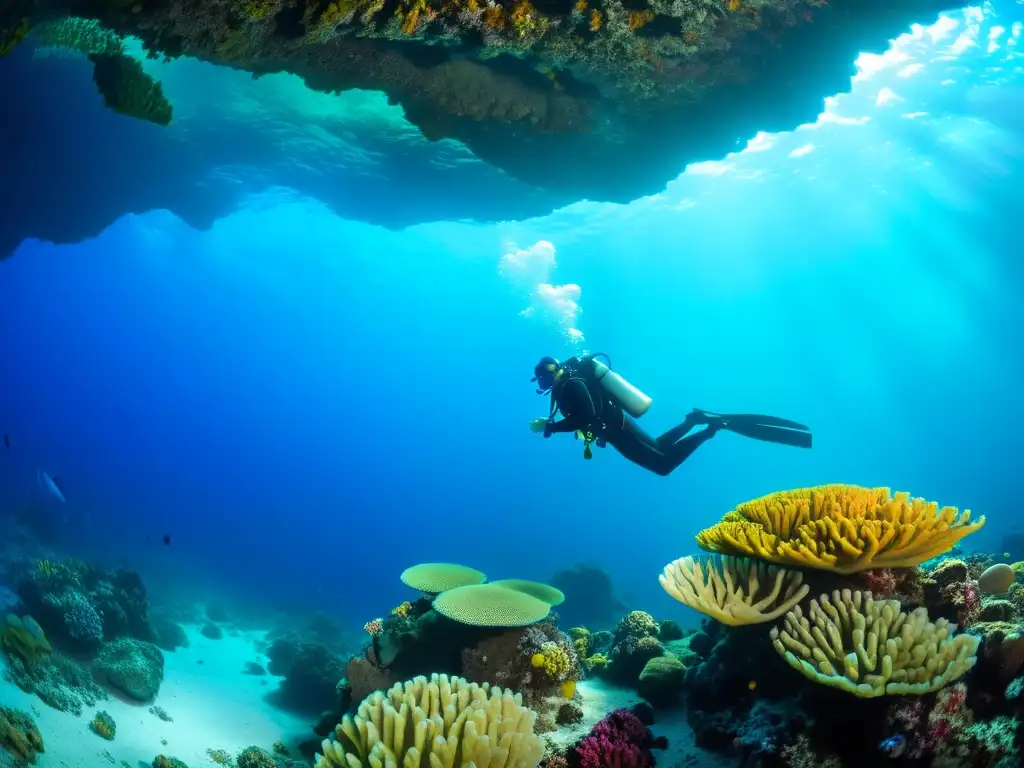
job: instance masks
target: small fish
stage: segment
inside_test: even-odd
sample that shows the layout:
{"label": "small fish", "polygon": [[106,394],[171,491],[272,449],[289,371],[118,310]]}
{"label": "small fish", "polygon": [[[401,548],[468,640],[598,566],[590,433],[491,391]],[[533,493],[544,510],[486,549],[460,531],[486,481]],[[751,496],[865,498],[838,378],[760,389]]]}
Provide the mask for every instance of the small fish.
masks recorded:
{"label": "small fish", "polygon": [[4,444],[6,449],[10,449],[11,447],[11,442],[9,434],[5,434],[4,437]]}
{"label": "small fish", "polygon": [[904,736],[900,734],[895,734],[883,740],[879,745],[879,750],[885,755],[893,759],[898,758],[903,755],[906,749],[906,740]]}
{"label": "small fish", "polygon": [[757,688],[757,684],[756,680],[750,680],[748,684],[748,690],[753,691]]}
{"label": "small fish", "polygon": [[38,482],[43,490],[58,500],[62,504],[66,503],[66,497],[59,484],[57,478],[53,477],[44,471],[40,470],[37,475]]}
{"label": "small fish", "polygon": [[169,546],[170,546],[171,542],[171,537],[170,535],[165,533],[162,538],[164,545]]}

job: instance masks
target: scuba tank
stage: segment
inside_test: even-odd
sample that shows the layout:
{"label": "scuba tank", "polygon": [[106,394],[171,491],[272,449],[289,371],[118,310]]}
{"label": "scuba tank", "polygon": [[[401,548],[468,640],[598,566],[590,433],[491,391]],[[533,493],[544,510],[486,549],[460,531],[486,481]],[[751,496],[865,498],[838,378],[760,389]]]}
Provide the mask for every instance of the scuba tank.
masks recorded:
{"label": "scuba tank", "polygon": [[[595,379],[604,391],[611,397],[631,416],[638,419],[645,414],[652,404],[652,399],[611,369],[609,357],[603,353],[596,353],[590,357],[593,366]],[[605,357],[609,364],[604,363],[597,359],[600,355]]]}

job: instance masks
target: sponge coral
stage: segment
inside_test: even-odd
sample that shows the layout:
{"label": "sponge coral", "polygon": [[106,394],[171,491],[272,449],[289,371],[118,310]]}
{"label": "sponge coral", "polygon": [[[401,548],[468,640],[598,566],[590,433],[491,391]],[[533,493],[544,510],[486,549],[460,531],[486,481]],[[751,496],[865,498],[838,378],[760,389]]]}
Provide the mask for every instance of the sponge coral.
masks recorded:
{"label": "sponge coral", "polygon": [[932,692],[961,677],[975,664],[980,639],[973,635],[954,635],[955,627],[944,619],[931,623],[924,607],[904,614],[897,600],[874,601],[869,593],[845,591],[824,595],[810,602],[808,619],[797,605],[785,617],[783,629],[773,628],[770,634],[774,646],[789,664],[813,681],[866,698],[888,695],[918,695]]}
{"label": "sponge coral", "polygon": [[809,587],[802,583],[802,573],[744,559],[725,556],[718,562],[709,557],[704,566],[692,557],[681,558],[667,565],[659,579],[663,588],[676,600],[725,624],[735,626],[762,623],[775,619],[800,602],[809,591]]}
{"label": "sponge coral", "polygon": [[869,569],[914,566],[949,550],[961,539],[984,526],[984,516],[970,524],[970,512],[911,498],[905,491],[892,495],[888,488],[869,489],[850,485],[829,485],[776,493],[744,503],[723,517],[722,521],[698,534],[697,542],[703,549],[724,554],[750,556],[778,564],[804,566],[848,574]]}
{"label": "sponge coral", "polygon": [[534,730],[536,714],[522,705],[521,695],[496,687],[480,686],[460,678],[434,674],[429,681],[421,676],[403,684],[396,684],[386,694],[378,690],[362,702],[355,717],[346,716],[336,729],[336,739],[322,741],[323,756],[317,756],[316,768],[368,768],[372,766],[475,766],[479,768],[537,768],[545,750]]}

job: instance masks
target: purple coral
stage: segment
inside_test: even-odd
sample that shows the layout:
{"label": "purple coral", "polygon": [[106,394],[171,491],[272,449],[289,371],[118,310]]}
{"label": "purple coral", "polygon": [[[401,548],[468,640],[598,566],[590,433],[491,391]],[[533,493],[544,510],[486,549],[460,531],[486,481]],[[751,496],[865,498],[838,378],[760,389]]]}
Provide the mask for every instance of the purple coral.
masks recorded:
{"label": "purple coral", "polygon": [[580,768],[649,768],[655,764],[649,749],[651,741],[648,730],[638,717],[624,708],[614,711],[596,724],[588,736],[581,740],[574,750],[576,761]]}

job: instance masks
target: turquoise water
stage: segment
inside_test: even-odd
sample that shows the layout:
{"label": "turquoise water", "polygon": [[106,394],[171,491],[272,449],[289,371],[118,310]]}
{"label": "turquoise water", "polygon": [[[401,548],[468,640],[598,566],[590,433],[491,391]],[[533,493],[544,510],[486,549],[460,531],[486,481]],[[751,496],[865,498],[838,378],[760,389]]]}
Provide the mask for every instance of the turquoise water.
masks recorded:
{"label": "turquoise water", "polygon": [[[738,154],[689,167],[661,193],[623,205],[580,202],[544,217],[492,224],[452,221],[389,230],[337,215],[315,199],[284,189],[263,190],[241,169],[222,169],[246,194],[237,210],[198,230],[160,209],[122,216],[95,238],[64,246],[27,240],[0,268],[4,453],[0,468],[0,503],[13,513],[28,509],[55,552],[139,571],[155,600],[202,597],[228,601],[241,613],[324,609],[353,630],[410,596],[396,574],[416,561],[458,561],[499,577],[543,579],[580,561],[604,567],[627,605],[693,626],[699,617],[665,596],[656,579],[665,563],[694,551],[693,536],[740,502],[777,490],[829,483],[887,486],[988,516],[988,525],[965,546],[999,553],[1019,520],[1024,314],[1020,236],[1024,158],[1024,5],[958,10],[906,33],[883,55],[862,55],[851,93],[831,98],[818,121],[781,135],[759,134]],[[609,353],[616,370],[655,400],[640,424],[654,435],[678,423],[691,408],[773,414],[811,425],[815,447],[807,451],[720,433],[667,478],[643,471],[607,447],[584,462],[581,443],[564,434],[546,440],[527,426],[549,410],[529,379],[542,354],[562,359],[589,351]],[[353,134],[348,145],[320,132],[312,115],[402,132],[400,114],[374,94],[311,95],[279,76],[209,103],[187,85],[199,63],[145,63],[160,76],[185,126],[210,103],[240,119],[276,124],[282,144],[322,141],[326,158],[373,174],[378,158]],[[67,501],[61,504],[39,484],[40,470],[56,478]],[[447,162],[477,163],[446,144]]]}

